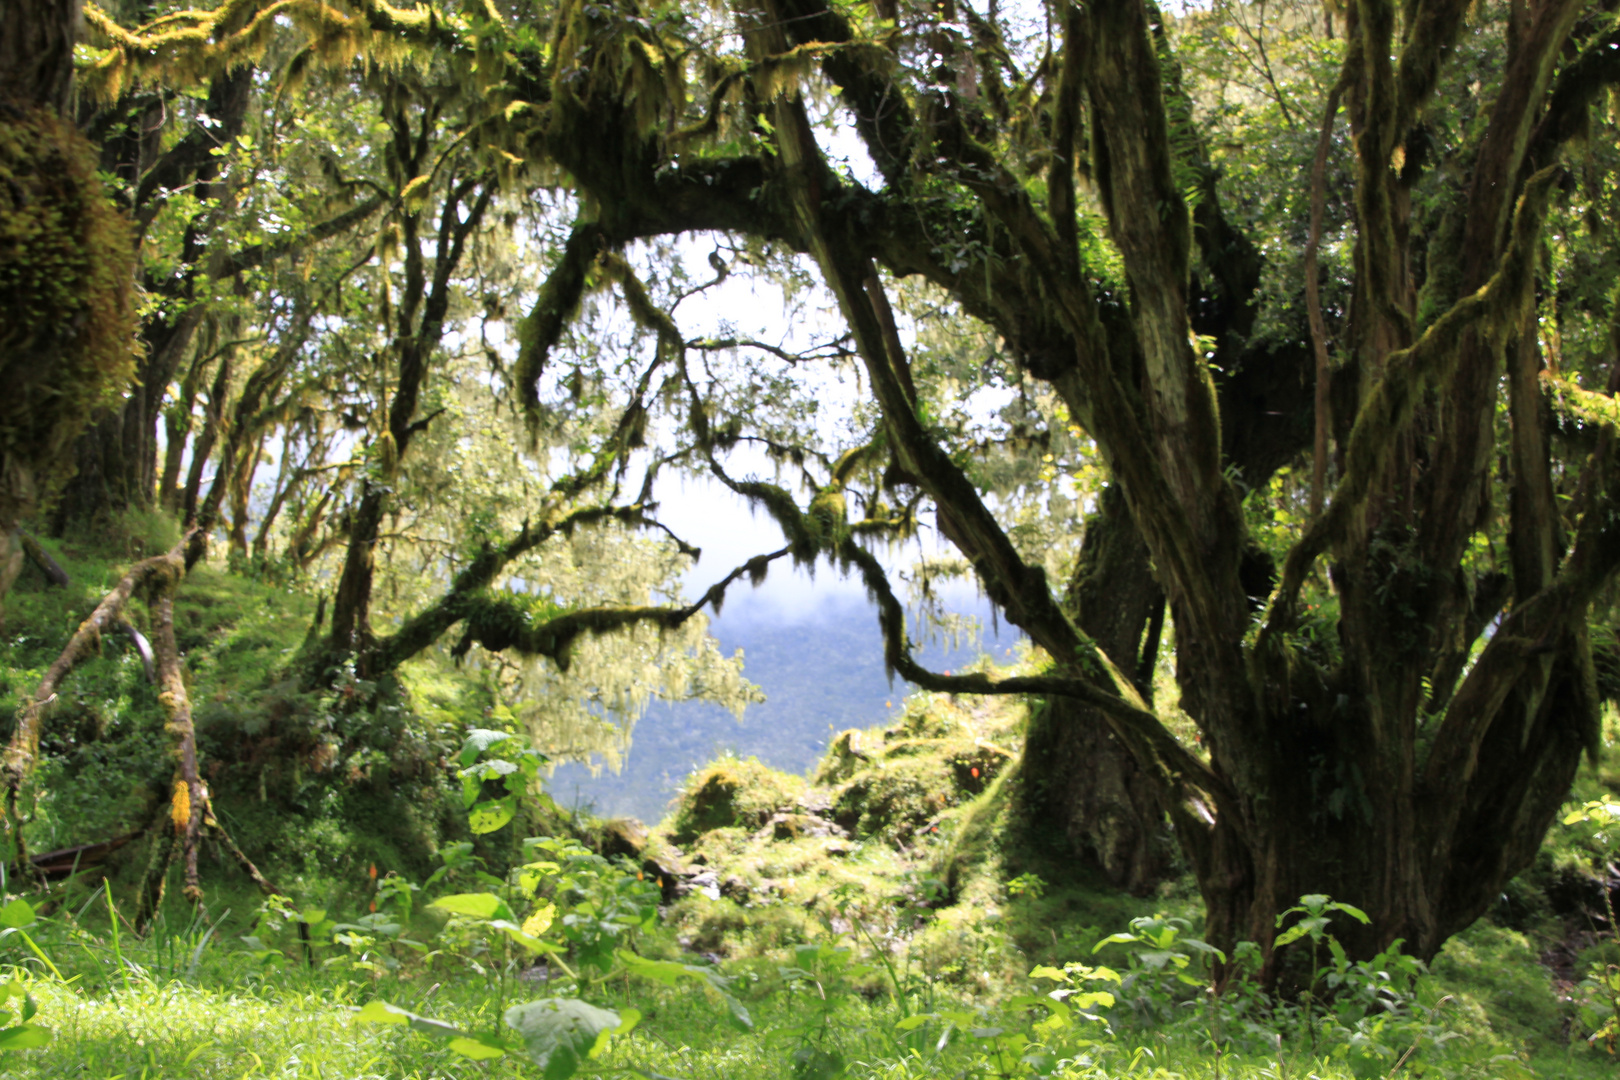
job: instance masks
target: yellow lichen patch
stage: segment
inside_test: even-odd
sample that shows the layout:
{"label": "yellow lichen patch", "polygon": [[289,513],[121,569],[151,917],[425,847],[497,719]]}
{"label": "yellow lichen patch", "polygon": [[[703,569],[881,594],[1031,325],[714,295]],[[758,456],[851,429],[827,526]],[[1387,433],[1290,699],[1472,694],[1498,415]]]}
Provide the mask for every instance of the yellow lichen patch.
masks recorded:
{"label": "yellow lichen patch", "polygon": [[191,816],[191,803],[189,786],[184,779],[176,779],[171,804],[171,817],[177,832],[183,832],[188,827]]}

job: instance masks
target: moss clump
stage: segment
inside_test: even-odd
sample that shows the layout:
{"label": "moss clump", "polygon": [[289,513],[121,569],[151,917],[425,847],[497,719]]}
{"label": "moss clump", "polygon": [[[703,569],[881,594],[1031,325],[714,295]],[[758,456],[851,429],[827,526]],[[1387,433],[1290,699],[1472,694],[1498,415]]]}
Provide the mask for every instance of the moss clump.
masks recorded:
{"label": "moss clump", "polygon": [[133,377],[135,349],[134,248],[129,222],[112,205],[97,174],[94,150],[76,129],[47,110],[12,111],[0,121],[0,385],[7,388],[0,405],[0,519],[51,496],[72,468],[68,446],[95,412],[116,402]]}
{"label": "moss clump", "polygon": [[871,737],[856,729],[849,729],[838,734],[832,741],[826,754],[818,765],[813,781],[818,785],[830,786],[840,784],[850,779],[856,772],[870,764],[871,759],[866,749]]}
{"label": "moss clump", "polygon": [[770,769],[754,758],[743,759],[727,756],[694,773],[679,796],[672,822],[672,834],[677,843],[688,843],[705,833],[722,828],[738,827],[751,831],[760,827],[778,810],[793,805],[805,792],[805,781]]}
{"label": "moss clump", "polygon": [[919,830],[935,828],[943,814],[968,798],[981,794],[1012,758],[1008,751],[964,735],[948,739],[903,739],[885,744],[879,757],[840,786],[833,797],[833,815],[840,825],[861,837],[885,836],[903,840]]}

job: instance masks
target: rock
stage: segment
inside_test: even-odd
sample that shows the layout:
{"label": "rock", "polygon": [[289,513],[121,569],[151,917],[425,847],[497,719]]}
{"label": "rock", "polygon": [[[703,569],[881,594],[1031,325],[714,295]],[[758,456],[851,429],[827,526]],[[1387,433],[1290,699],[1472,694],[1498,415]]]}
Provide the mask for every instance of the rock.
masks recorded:
{"label": "rock", "polygon": [[772,815],[761,829],[751,837],[756,841],[782,841],[805,837],[817,838],[832,837],[847,837],[848,832],[836,823],[814,814],[778,812]]}
{"label": "rock", "polygon": [[718,876],[713,870],[705,870],[685,876],[677,884],[674,891],[677,898],[696,892],[701,893],[711,899],[718,899],[721,895]]}

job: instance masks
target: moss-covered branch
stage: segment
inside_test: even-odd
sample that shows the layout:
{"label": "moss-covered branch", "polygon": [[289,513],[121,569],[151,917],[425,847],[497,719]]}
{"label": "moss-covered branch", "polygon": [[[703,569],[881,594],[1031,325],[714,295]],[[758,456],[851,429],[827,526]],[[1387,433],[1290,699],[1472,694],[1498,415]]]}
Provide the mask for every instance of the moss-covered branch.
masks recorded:
{"label": "moss-covered branch", "polygon": [[462,636],[451,653],[458,658],[465,655],[474,643],[491,652],[513,650],[526,656],[547,656],[564,672],[570,667],[572,648],[582,635],[601,635],[636,625],[651,625],[663,630],[674,630],[709,606],[720,607],[728,587],[746,575],[756,584],[763,580],[770,563],[791,553],[787,547],[749,559],[711,587],[694,603],[683,606],[646,606],[602,607],[571,611],[536,619],[534,605],[524,598],[483,593],[464,597],[461,602]]}
{"label": "moss-covered branch", "polygon": [[500,545],[485,543],[475,557],[456,574],[449,588],[442,596],[406,620],[394,634],[378,639],[369,652],[368,668],[376,673],[389,672],[436,643],[447,632],[485,602],[485,591],[508,564],[555,536],[571,534],[576,528],[613,521],[632,526],[648,524],[644,505],[620,507],[588,507],[537,525],[526,523],[517,535]]}
{"label": "moss-covered branch", "polygon": [[515,377],[522,402],[532,419],[539,407],[538,383],[550,354],[573,316],[584,293],[589,270],[604,241],[603,229],[595,221],[580,221],[575,224],[564,246],[558,262],[546,279],[533,307],[519,329],[520,349],[515,368]]}
{"label": "moss-covered branch", "polygon": [[137,589],[157,588],[163,594],[184,574],[183,554],[188,538],[183,538],[170,552],[134,564],[80,625],[56,660],[50,666],[36,689],[17,710],[14,729],[0,764],[5,786],[4,824],[9,850],[0,854],[0,858],[19,861],[25,857],[17,811],[17,798],[32,772],[38,754],[41,729],[46,710],[55,699],[62,683],[75,666],[99,651],[101,636],[116,625],[123,609]]}
{"label": "moss-covered branch", "polygon": [[939,692],[991,695],[1022,694],[1070,697],[1102,712],[1119,738],[1132,748],[1139,761],[1157,775],[1166,788],[1183,800],[1201,795],[1235,824],[1239,821],[1228,785],[1204,762],[1181,745],[1143,701],[1128,675],[1091,643],[1079,663],[1096,669],[1098,681],[1075,676],[1053,675],[995,677],[981,673],[952,675],[933,672],[916,663],[905,627],[904,611],[876,557],[851,540],[840,549],[840,557],[858,568],[864,584],[878,606],[888,669],[923,689]]}

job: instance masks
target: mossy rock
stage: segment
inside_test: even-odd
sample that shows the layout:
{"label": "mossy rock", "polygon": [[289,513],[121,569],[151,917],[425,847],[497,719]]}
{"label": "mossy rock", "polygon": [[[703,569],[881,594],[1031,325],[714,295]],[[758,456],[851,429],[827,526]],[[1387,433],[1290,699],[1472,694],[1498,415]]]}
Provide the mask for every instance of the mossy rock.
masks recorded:
{"label": "mossy rock", "polygon": [[941,757],[930,757],[887,759],[878,767],[862,771],[839,789],[835,795],[832,818],[858,838],[884,836],[904,839],[958,803],[959,797],[952,770]]}
{"label": "mossy rock", "polygon": [[677,843],[688,843],[713,830],[725,828],[741,828],[751,832],[763,826],[775,812],[792,807],[803,794],[806,785],[802,779],[770,769],[755,758],[741,759],[727,756],[692,774],[678,799],[672,822],[672,835]]}
{"label": "mossy rock", "polygon": [[937,862],[936,875],[943,883],[949,896],[957,900],[968,877],[989,864],[1003,827],[1016,770],[1004,770],[988,783],[983,793],[963,804],[947,827],[951,839]]}
{"label": "mossy rock", "polygon": [[872,735],[856,729],[848,729],[838,734],[831,742],[826,753],[821,760],[814,778],[815,785],[831,786],[843,783],[851,778],[855,773],[871,764],[871,758],[868,747],[874,740]]}
{"label": "mossy rock", "polygon": [[650,835],[646,826],[639,820],[632,818],[616,818],[599,822],[595,829],[594,846],[600,854],[611,859],[617,856],[622,856],[639,861],[648,847]]}

